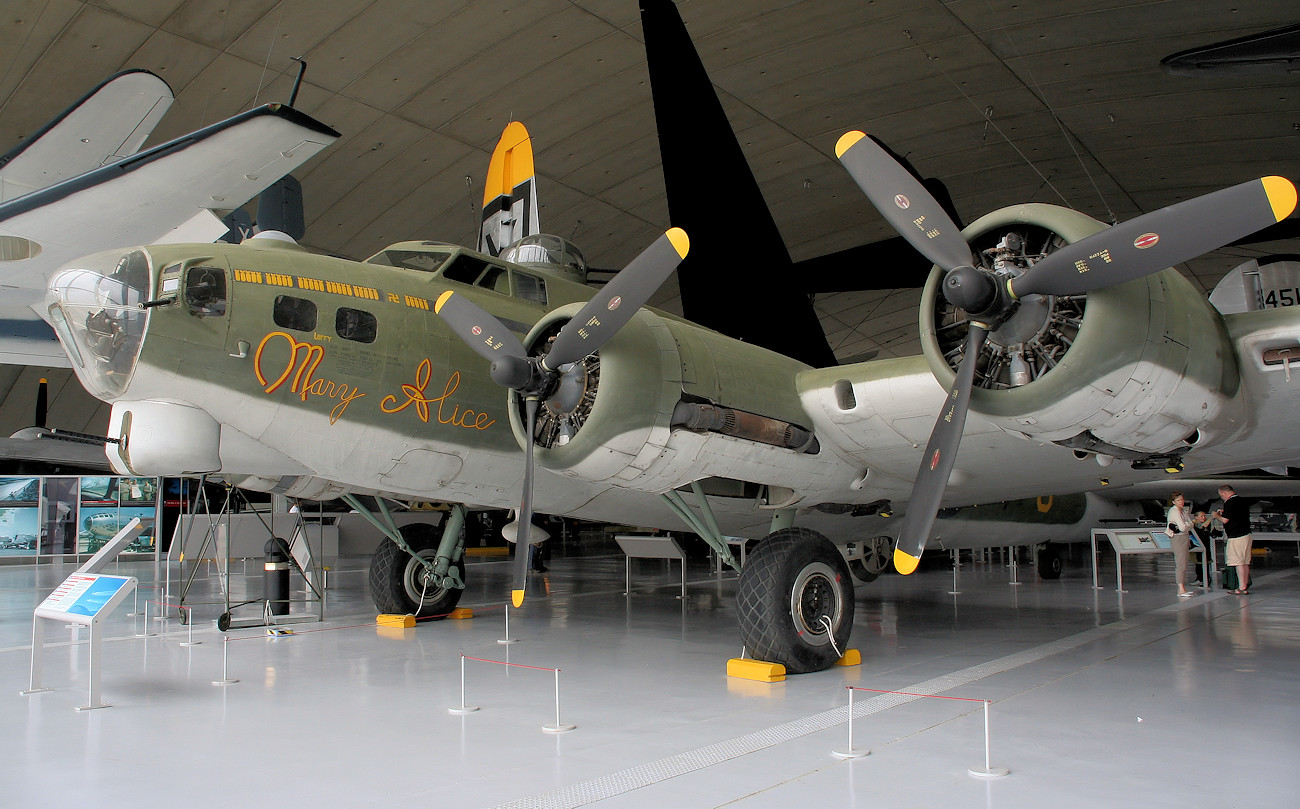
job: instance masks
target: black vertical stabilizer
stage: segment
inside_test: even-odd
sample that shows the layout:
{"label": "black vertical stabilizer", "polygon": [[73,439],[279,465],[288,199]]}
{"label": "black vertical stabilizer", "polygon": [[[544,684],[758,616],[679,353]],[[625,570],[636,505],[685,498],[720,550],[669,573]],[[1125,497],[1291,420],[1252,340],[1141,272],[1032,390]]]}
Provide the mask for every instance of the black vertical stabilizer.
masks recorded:
{"label": "black vertical stabilizer", "polygon": [[677,270],[685,317],[704,326],[821,368],[837,364],[809,298],[792,291],[792,261],[713,87],[674,3],[669,0],[640,0],[641,13],[671,225],[684,228],[692,240],[690,253]]}

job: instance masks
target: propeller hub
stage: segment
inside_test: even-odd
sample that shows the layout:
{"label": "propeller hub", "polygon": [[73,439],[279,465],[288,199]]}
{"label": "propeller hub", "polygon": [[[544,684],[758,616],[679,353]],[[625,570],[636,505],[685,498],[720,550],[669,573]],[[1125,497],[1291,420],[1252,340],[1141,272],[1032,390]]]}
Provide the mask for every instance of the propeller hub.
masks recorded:
{"label": "propeller hub", "polygon": [[995,276],[988,272],[979,270],[972,266],[959,266],[952,269],[945,275],[942,286],[943,295],[951,304],[974,316],[985,314],[994,306],[998,298],[998,283]]}
{"label": "propeller hub", "polygon": [[490,366],[490,375],[494,382],[504,387],[514,390],[523,390],[529,387],[538,375],[536,363],[524,357],[508,355],[502,355],[495,359]]}

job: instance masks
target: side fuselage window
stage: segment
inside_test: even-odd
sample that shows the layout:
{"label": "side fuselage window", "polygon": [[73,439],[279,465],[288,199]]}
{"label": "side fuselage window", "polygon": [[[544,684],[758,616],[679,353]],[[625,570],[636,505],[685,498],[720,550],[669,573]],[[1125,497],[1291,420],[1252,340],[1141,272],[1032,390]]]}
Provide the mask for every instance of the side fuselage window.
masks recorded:
{"label": "side fuselage window", "polygon": [[373,343],[377,334],[377,320],[374,315],[363,310],[342,307],[337,310],[336,317],[336,333],[341,337],[348,340],[364,343]]}
{"label": "side fuselage window", "polygon": [[273,309],[273,321],[282,328],[304,331],[314,331],[316,327],[318,316],[316,304],[309,300],[286,295],[280,295],[275,298]]}
{"label": "side fuselage window", "polygon": [[191,312],[201,317],[210,316],[225,316],[227,296],[225,272],[220,268],[199,266],[190,268],[186,274],[184,293],[185,302]]}
{"label": "side fuselage window", "polygon": [[547,297],[545,281],[538,277],[518,272],[513,272],[516,296],[520,299],[545,306],[547,302]]}

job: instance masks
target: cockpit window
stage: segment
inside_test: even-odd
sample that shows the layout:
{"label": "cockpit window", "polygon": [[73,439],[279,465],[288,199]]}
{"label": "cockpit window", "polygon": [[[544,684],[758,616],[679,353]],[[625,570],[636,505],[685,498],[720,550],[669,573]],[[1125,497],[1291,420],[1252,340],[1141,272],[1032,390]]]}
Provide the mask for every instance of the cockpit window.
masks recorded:
{"label": "cockpit window", "polygon": [[316,304],[309,300],[287,295],[280,295],[275,298],[273,306],[273,320],[279,327],[303,331],[314,331],[316,327],[318,318],[318,312]]}
{"label": "cockpit window", "polygon": [[363,310],[342,307],[337,310],[336,317],[336,334],[345,339],[363,343],[373,343],[377,333],[377,320],[374,315]]}
{"label": "cockpit window", "polygon": [[384,266],[390,266],[426,272],[434,272],[445,263],[450,254],[445,252],[433,252],[398,250],[384,250],[369,259],[367,263]]}
{"label": "cockpit window", "polygon": [[488,266],[483,260],[462,254],[443,271],[442,276],[450,280],[473,285]]}
{"label": "cockpit window", "polygon": [[[225,272],[220,268],[203,266],[191,267],[186,274],[184,292],[184,299],[191,312],[201,317],[212,316],[224,316],[226,312],[226,285]],[[130,273],[130,269],[123,270],[119,265],[119,272]]]}

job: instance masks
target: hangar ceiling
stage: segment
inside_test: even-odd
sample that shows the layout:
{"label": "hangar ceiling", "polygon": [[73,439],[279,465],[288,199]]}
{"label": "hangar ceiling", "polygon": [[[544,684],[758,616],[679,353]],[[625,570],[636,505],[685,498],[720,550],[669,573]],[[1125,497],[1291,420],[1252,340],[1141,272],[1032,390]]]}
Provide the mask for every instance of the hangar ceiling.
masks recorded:
{"label": "hangar ceiling", "polygon": [[[1179,77],[1160,70],[1160,59],[1176,52],[1296,23],[1294,0],[806,0],[679,0],[680,10],[795,261],[878,240],[893,234],[834,159],[833,145],[842,132],[858,127],[882,138],[926,176],[942,178],[966,222],[996,207],[1029,200],[1069,205],[1104,221],[1124,218],[1267,173],[1300,178],[1300,67],[1245,76]],[[543,229],[574,239],[594,267],[620,267],[669,224],[637,1],[630,0],[9,0],[0,21],[0,150],[8,149],[109,75],[124,68],[150,69],[171,84],[177,100],[148,145],[174,138],[263,102],[288,100],[299,55],[310,64],[296,105],[344,135],[299,172],[305,193],[308,248],[362,259],[394,240],[428,238],[473,244],[488,157],[503,126],[514,118],[529,126],[536,152]],[[918,352],[914,289],[821,294],[814,302],[836,356],[899,356]],[[1181,268],[1207,292],[1229,268],[1250,257],[1296,251],[1294,243],[1276,242],[1226,249]],[[15,368],[0,430],[24,426],[32,394]],[[745,224],[727,218],[725,189],[720,189],[718,226],[734,235],[737,262],[745,261]],[[66,408],[76,380],[52,392],[51,418]],[[672,280],[653,303],[680,312]],[[890,267],[861,267],[862,274],[889,274]]]}

